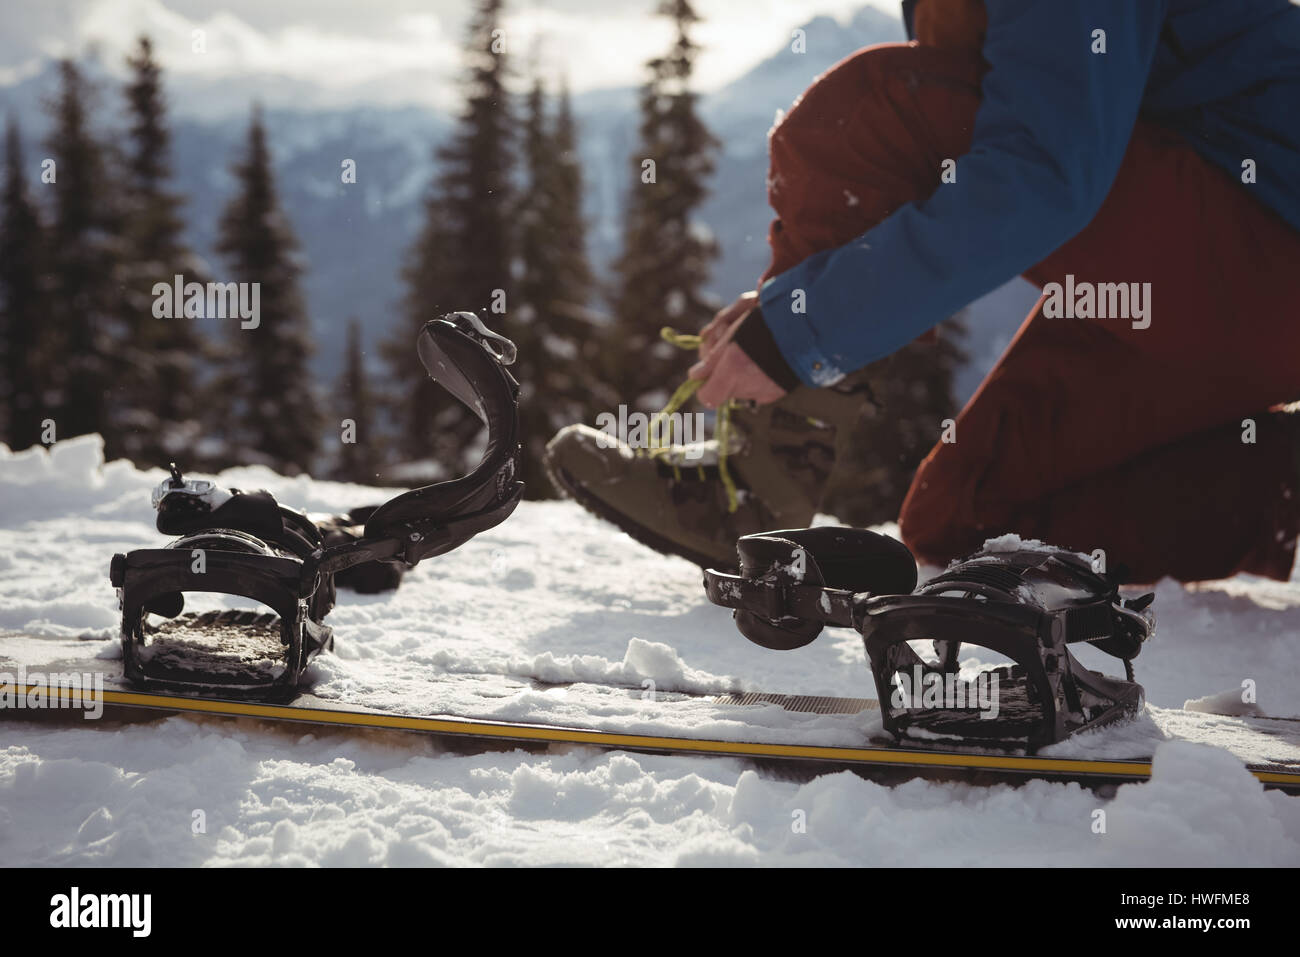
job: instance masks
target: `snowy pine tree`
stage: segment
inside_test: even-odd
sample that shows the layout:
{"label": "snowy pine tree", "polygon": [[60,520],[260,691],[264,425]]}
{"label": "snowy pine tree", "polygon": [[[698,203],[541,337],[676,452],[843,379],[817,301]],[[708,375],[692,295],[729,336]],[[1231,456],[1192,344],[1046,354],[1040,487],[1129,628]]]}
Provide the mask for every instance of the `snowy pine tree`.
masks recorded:
{"label": "snowy pine tree", "polygon": [[660,340],[659,333],[664,324],[693,333],[712,317],[716,305],[706,300],[702,291],[718,249],[710,233],[692,217],[705,197],[717,142],[697,115],[697,95],[688,88],[698,49],[687,33],[699,19],[688,0],[663,0],[658,12],[673,19],[676,32],[671,51],[648,62],[650,77],[640,92],[640,143],[631,161],[632,184],[625,215],[623,251],[615,266],[618,285],[613,305],[615,316],[606,345],[606,380],[616,385],[627,402],[642,407],[660,404],[684,376],[690,360],[687,355]]}
{"label": "snowy pine tree", "polygon": [[261,462],[289,475],[311,469],[320,446],[322,422],[316,389],[307,364],[313,350],[309,323],[299,283],[302,267],[296,253],[298,244],[277,199],[261,111],[255,109],[250,123],[246,156],[233,167],[240,189],[226,207],[220,220],[218,248],[229,264],[231,281],[259,284],[260,314],[255,329],[236,319],[221,320],[229,327],[225,366],[217,392],[223,399],[223,428],[228,444],[227,453],[239,462]]}
{"label": "snowy pine tree", "polygon": [[172,285],[174,275],[182,274],[187,282],[203,282],[198,261],[186,247],[182,238],[181,198],[166,186],[170,176],[170,137],[160,71],[149,39],[142,36],[127,62],[132,72],[125,91],[130,117],[124,215],[127,264],[123,270],[128,337],[123,352],[131,374],[122,439],[124,454],[141,464],[163,465],[178,457],[192,461],[191,445],[202,433],[198,395],[200,360],[204,352],[201,319],[190,317],[158,318],[153,315],[154,285],[160,282]]}
{"label": "snowy pine tree", "polygon": [[44,411],[44,389],[51,357],[44,346],[48,342],[47,303],[42,285],[45,275],[45,240],[39,213],[27,187],[25,162],[17,120],[10,119],[6,129],[4,165],[3,208],[0,212],[0,390],[0,410],[3,414],[3,441],[13,449],[24,449],[39,442]]}
{"label": "snowy pine tree", "polygon": [[340,480],[361,483],[374,483],[377,473],[376,464],[382,459],[381,444],[377,431],[376,401],[366,373],[360,322],[354,318],[349,321],[344,370],[340,379],[335,411],[338,415],[341,439],[336,474]]}
{"label": "snowy pine tree", "polygon": [[585,225],[581,214],[582,180],[576,149],[576,131],[566,91],[562,96],[554,122],[547,117],[546,98],[539,80],[529,94],[525,119],[523,153],[528,178],[517,211],[520,264],[517,301],[505,329],[520,348],[515,374],[521,383],[521,422],[524,445],[524,480],[531,496],[545,496],[552,491],[541,464],[546,442],[559,428],[576,421],[589,420],[598,403],[591,373],[598,329],[587,306],[594,283],[585,250]]}
{"label": "snowy pine tree", "polygon": [[59,439],[96,432],[104,436],[107,457],[120,455],[124,446],[114,420],[117,410],[127,407],[128,377],[122,354],[125,341],[121,287],[122,240],[117,171],[90,125],[91,94],[77,66],[69,59],[59,63],[60,89],[51,106],[54,117],[46,148],[54,162],[48,187],[53,193],[53,210],[49,245],[52,286],[46,323],[56,339],[57,363],[51,364],[52,414]]}
{"label": "snowy pine tree", "polygon": [[414,342],[425,322],[455,310],[476,311],[492,327],[504,329],[503,315],[510,302],[512,229],[512,119],[506,87],[507,64],[500,24],[503,0],[481,0],[469,25],[466,47],[466,104],[450,142],[437,151],[438,172],[425,209],[425,221],[403,273],[408,288],[404,302],[406,318],[395,337],[382,346],[391,368],[389,406],[398,427],[398,451],[406,460],[434,461],[442,473],[458,474],[467,467],[470,451],[478,445],[481,422],[429,380],[415,355]]}

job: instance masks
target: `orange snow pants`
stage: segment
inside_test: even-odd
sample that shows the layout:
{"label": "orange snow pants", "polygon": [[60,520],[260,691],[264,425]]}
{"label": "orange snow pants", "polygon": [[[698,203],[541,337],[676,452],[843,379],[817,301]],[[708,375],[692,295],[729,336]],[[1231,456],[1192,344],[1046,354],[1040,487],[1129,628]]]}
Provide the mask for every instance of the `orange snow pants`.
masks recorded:
{"label": "orange snow pants", "polygon": [[[1133,329],[1129,320],[1045,318],[1041,297],[1004,354],[956,420],[955,442],[937,444],[920,466],[900,514],[902,537],[921,559],[940,564],[973,552],[988,537],[1008,532],[1083,551],[1103,549],[1112,569],[1122,564],[1133,581],[1213,579],[1245,571],[1285,580],[1293,567],[1300,495],[1295,447],[1286,418],[1269,410],[1300,398],[1300,235],[1228,174],[1199,156],[1177,133],[1140,120],[1109,196],[1089,226],[1024,275],[1040,288],[1051,282],[1150,282],[1154,316],[1148,329]],[[926,198],[938,185],[941,162],[968,152],[984,65],[975,51],[895,43],[859,51],[824,74],[770,133],[769,198],[776,214],[769,236],[774,257],[765,278],[856,237],[905,203]],[[860,201],[846,205],[846,189]]]}

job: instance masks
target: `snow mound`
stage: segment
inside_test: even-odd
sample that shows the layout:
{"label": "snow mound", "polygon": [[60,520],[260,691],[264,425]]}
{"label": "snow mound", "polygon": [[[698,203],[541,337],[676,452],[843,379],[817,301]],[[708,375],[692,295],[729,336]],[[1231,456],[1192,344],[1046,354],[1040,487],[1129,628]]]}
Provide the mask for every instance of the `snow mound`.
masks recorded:
{"label": "snow mound", "polygon": [[1265,712],[1256,703],[1245,701],[1242,689],[1236,688],[1194,699],[1189,699],[1183,703],[1183,710],[1222,715],[1241,716],[1261,716]]}
{"label": "snow mound", "polygon": [[[1300,823],[1300,801],[1276,792],[1267,792],[1234,756],[1220,749],[1187,742],[1172,741],[1161,745],[1155,753],[1152,778],[1146,784],[1123,786],[1107,811],[1108,827],[1104,839],[1115,844],[1108,855],[1116,864],[1180,867],[1229,866],[1295,866],[1300,857],[1296,826]],[[1143,861],[1129,860],[1129,849],[1140,846],[1147,850]]]}
{"label": "snow mound", "polygon": [[0,444],[0,484],[20,486],[46,485],[52,483],[63,488],[95,488],[102,484],[100,470],[104,463],[102,438],[97,435],[84,435],[57,443],[49,447],[35,446],[21,452],[14,453],[6,445]]}
{"label": "snow mound", "polygon": [[581,747],[539,756],[516,752],[463,755],[412,747],[381,735],[334,731],[304,734],[289,727],[172,717],[112,730],[35,728],[0,745],[0,836],[11,859],[33,865],[332,866],[524,865],[659,866],[1131,866],[1294,865],[1300,858],[1300,801],[1262,788],[1234,759],[1217,749],[1172,742],[1158,750],[1151,782],[1122,786],[1111,801],[1079,786],[1031,782],[1019,787],[910,782],[887,788],[845,772],[798,783],[763,775],[733,760],[595,752]]}
{"label": "snow mound", "polygon": [[623,659],[618,663],[596,655],[557,656],[549,651],[528,659],[510,658],[502,672],[554,684],[583,682],[638,687],[654,687],[660,690],[702,694],[721,693],[735,689],[738,683],[736,679],[714,676],[687,666],[674,648],[664,643],[632,638],[628,642]]}
{"label": "snow mound", "polygon": [[1090,561],[1092,556],[1079,552],[1070,552],[1039,540],[1024,538],[1014,533],[1008,533],[985,540],[981,551],[995,554],[1010,553],[1021,551],[1052,553],[1066,551],[1086,561]]}

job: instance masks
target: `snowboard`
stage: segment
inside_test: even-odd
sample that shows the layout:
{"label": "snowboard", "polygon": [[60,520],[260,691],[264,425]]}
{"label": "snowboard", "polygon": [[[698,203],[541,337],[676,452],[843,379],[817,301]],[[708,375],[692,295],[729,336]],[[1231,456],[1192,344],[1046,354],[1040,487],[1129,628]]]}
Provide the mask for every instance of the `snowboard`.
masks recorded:
{"label": "snowboard", "polygon": [[518,747],[535,750],[567,745],[672,755],[709,755],[738,759],[800,778],[843,769],[888,784],[916,777],[986,784],[1040,779],[1077,782],[1096,789],[1145,780],[1152,774],[1152,754],[1161,741],[1181,740],[1215,745],[1233,752],[1264,786],[1300,793],[1300,719],[1210,714],[1149,706],[1132,721],[1080,734],[1030,755],[1019,751],[895,739],[882,729],[876,700],[730,689],[702,690],[578,681],[550,682],[526,675],[434,671],[399,688],[350,692],[345,682],[327,681],[319,694],[309,687],[290,702],[271,703],[137,689],[121,679],[121,660],[111,657],[112,642],[0,634],[0,717],[82,719],[77,708],[35,708],[51,674],[89,676],[84,687],[45,691],[44,698],[74,704],[95,702],[94,680],[101,680],[104,719],[136,718],[148,711],[296,723],[307,726],[358,728],[431,735],[461,749],[486,750]]}

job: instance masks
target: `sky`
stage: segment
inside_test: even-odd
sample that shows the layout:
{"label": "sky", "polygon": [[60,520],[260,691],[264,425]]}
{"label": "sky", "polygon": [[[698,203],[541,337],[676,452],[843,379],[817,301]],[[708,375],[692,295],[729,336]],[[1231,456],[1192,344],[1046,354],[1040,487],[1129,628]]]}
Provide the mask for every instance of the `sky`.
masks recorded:
{"label": "sky", "polygon": [[[35,74],[47,58],[96,50],[115,69],[140,32],[150,33],[167,74],[182,84],[263,83],[284,96],[299,95],[308,87],[325,92],[334,103],[436,104],[448,87],[439,81],[455,74],[471,0],[116,0],[0,0],[0,87]],[[652,15],[657,0],[507,0],[505,46],[523,68],[533,64],[546,76],[565,76],[575,92],[641,82],[645,60],[664,49],[671,34],[667,22]],[[694,0],[703,19],[693,36],[704,48],[696,72],[697,88],[707,91],[726,84],[789,41],[792,30],[820,13],[841,18],[866,4],[897,13],[895,0]]]}

